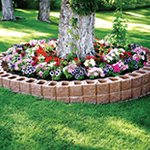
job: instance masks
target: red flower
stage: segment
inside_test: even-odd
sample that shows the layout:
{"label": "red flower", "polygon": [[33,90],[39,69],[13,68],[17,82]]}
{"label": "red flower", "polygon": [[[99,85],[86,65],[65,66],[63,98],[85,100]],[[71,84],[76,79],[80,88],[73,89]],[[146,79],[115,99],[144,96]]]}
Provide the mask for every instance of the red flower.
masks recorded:
{"label": "red flower", "polygon": [[100,47],[103,47],[105,45],[101,44]]}
{"label": "red flower", "polygon": [[56,61],[60,59],[58,57],[54,57],[52,58]]}
{"label": "red flower", "polygon": [[35,62],[39,62],[39,59],[37,58],[36,57]]}
{"label": "red flower", "polygon": [[36,57],[34,56],[32,56],[32,59],[36,59]]}
{"label": "red flower", "polygon": [[96,60],[99,60],[97,59],[99,58],[95,57]]}
{"label": "red flower", "polygon": [[51,56],[49,57],[47,56],[45,60],[45,62],[49,63],[47,62],[52,61],[52,57]]}
{"label": "red flower", "polygon": [[57,61],[55,65],[55,66],[59,66],[60,65],[60,61]]}
{"label": "red flower", "polygon": [[25,56],[25,52],[22,52],[21,55],[23,58]]}
{"label": "red flower", "polygon": [[100,57],[101,60],[103,60],[103,57]]}
{"label": "red flower", "polygon": [[96,49],[99,50],[99,48]]}
{"label": "red flower", "polygon": [[110,49],[107,51],[110,52],[112,50]]}
{"label": "red flower", "polygon": [[32,62],[32,64],[34,67],[37,63],[38,62]]}
{"label": "red flower", "polygon": [[30,46],[30,43],[26,43],[25,46],[28,46],[26,47]]}
{"label": "red flower", "polygon": [[74,58],[75,62],[76,61],[80,60],[78,58]]}
{"label": "red flower", "polygon": [[54,47],[54,45],[51,45],[51,47]]}
{"label": "red flower", "polygon": [[82,64],[81,63],[81,62],[77,64],[78,65]]}
{"label": "red flower", "polygon": [[101,55],[103,55],[103,53],[98,53]]}
{"label": "red flower", "polygon": [[90,68],[88,66],[84,68],[86,69],[86,70]]}
{"label": "red flower", "polygon": [[96,46],[98,42],[97,42],[93,44],[95,45],[93,46]]}
{"label": "red flower", "polygon": [[17,53],[21,51],[19,50],[18,48],[16,51]]}
{"label": "red flower", "polygon": [[120,58],[124,58],[124,55],[120,54],[120,56],[119,54]]}
{"label": "red flower", "polygon": [[96,40],[100,40],[96,37],[95,38]]}

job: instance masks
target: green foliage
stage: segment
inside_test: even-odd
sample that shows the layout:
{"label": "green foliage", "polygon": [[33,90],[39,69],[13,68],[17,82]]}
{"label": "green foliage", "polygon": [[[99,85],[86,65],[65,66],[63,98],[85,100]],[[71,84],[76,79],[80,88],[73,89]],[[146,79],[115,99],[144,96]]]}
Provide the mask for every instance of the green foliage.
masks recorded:
{"label": "green foliage", "polygon": [[115,18],[113,22],[113,28],[111,32],[112,36],[111,38],[113,39],[115,43],[119,43],[119,45],[123,47],[127,44],[126,42],[127,40],[126,35],[127,29],[126,31],[127,26],[126,21],[123,17],[122,15],[122,11],[117,10],[114,16]]}
{"label": "green foliage", "polygon": [[98,0],[75,0],[72,2],[74,3],[70,2],[70,5],[73,11],[80,15],[88,15],[94,12],[98,9],[98,5],[97,4]]}

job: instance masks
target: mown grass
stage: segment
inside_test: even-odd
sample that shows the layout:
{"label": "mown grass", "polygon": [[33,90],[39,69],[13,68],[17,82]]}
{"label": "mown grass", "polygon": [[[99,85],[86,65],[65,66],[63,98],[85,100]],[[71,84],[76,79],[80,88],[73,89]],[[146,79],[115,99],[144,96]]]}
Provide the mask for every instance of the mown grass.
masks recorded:
{"label": "mown grass", "polygon": [[[124,150],[150,150],[150,96],[147,96],[134,101],[123,103],[100,105],[93,105],[81,103],[77,104],[66,104],[62,102],[42,100],[36,97],[20,94],[16,94],[7,89],[0,87],[0,149],[5,150],[50,150],[52,149],[57,150],[72,150],[76,149],[81,150],[83,149],[88,150],[117,150],[115,149]],[[15,12],[15,16],[25,17],[27,19],[15,21],[0,22],[0,52],[4,52],[11,46],[17,43],[23,42],[27,42],[32,39],[54,38],[58,38],[58,27],[59,19],[55,16],[51,16],[52,24],[41,22],[36,20],[37,16],[37,11],[31,10],[25,10],[17,9]],[[143,24],[140,26],[133,26],[136,28],[129,28],[128,32],[129,40],[133,43],[137,43],[149,48],[150,48],[149,35],[148,27],[149,13],[150,8],[131,11],[131,12],[140,14],[144,16],[143,21],[141,18],[133,16],[125,15],[130,21],[132,23]],[[111,28],[106,28],[101,21],[102,27],[95,29],[95,34],[98,38],[102,38],[110,32]],[[101,12],[96,14],[96,17],[102,20],[111,22],[113,19],[113,12]],[[141,30],[142,27],[145,31]]]}

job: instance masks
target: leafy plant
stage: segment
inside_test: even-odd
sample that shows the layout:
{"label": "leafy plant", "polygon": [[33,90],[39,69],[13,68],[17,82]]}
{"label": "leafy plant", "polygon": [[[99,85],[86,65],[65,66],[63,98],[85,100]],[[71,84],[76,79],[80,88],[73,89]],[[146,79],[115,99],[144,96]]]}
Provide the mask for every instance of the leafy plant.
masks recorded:
{"label": "leafy plant", "polygon": [[127,28],[126,20],[123,18],[122,14],[122,10],[116,10],[116,12],[114,16],[115,18],[113,22],[113,28],[111,32],[112,36],[111,37],[113,43],[119,43],[120,46],[125,47],[127,43],[126,32],[127,32],[126,28]]}

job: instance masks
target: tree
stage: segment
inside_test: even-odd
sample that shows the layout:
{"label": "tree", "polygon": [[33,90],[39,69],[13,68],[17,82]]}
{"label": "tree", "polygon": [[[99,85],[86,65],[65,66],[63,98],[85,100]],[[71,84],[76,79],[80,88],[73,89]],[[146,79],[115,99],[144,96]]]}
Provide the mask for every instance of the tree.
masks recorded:
{"label": "tree", "polygon": [[5,21],[10,20],[16,20],[15,16],[14,15],[13,5],[12,0],[1,0],[2,4],[2,21],[5,20]]}
{"label": "tree", "polygon": [[[94,47],[95,37],[94,32],[95,16],[95,12],[91,10],[91,11],[86,14],[86,10],[83,10],[84,7],[88,6],[87,10],[89,10],[90,7],[92,8],[94,6],[89,6],[92,4],[95,4],[90,2],[93,0],[86,0],[88,1],[87,4],[83,5],[79,4],[81,5],[75,3],[75,0],[72,0],[72,5],[70,4],[68,0],[62,0],[61,10],[60,15],[59,32],[59,36],[57,46],[57,55],[62,58],[66,58],[68,53],[75,52],[79,58],[84,58],[87,56],[94,56],[95,54]],[[78,10],[79,13],[78,13],[72,9],[74,8],[70,6],[74,6],[75,10]],[[74,21],[78,23],[75,25]],[[73,27],[76,26],[77,24],[77,27]],[[71,24],[70,22],[71,19]],[[82,1],[84,0],[80,0]],[[82,13],[83,11],[83,15]],[[72,30],[72,34],[71,32]]]}
{"label": "tree", "polygon": [[46,22],[51,23],[50,18],[49,20],[50,8],[50,0],[39,0],[39,9],[38,20]]}

